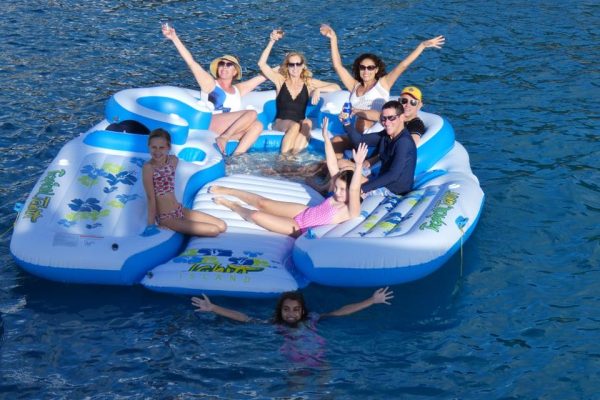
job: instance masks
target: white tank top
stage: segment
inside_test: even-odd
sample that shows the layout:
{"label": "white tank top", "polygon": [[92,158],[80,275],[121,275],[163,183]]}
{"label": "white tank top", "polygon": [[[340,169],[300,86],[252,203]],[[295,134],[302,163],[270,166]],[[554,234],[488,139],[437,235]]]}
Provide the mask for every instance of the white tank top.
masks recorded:
{"label": "white tank top", "polygon": [[241,95],[239,91],[236,86],[233,86],[235,93],[232,94],[224,91],[217,81],[215,81],[216,85],[212,92],[209,94],[208,99],[214,106],[214,113],[229,112],[233,112],[241,110]]}
{"label": "white tank top", "polygon": [[[380,111],[385,103],[389,100],[389,91],[384,88],[379,81],[373,87],[361,96],[356,95],[356,90],[359,85],[356,85],[351,92],[349,100],[353,108],[365,110],[375,110]],[[385,128],[378,122],[376,122],[363,133],[379,132]]]}

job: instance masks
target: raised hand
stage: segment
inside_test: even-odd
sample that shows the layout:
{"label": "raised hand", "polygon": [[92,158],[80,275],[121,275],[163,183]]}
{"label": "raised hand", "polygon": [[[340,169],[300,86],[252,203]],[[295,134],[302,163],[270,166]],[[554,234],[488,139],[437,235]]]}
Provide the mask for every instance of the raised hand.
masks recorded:
{"label": "raised hand", "polygon": [[270,37],[270,39],[274,41],[277,41],[283,38],[284,34],[283,30],[279,29],[275,29],[271,32]]}
{"label": "raised hand", "polygon": [[353,158],[355,162],[355,164],[359,165],[363,164],[367,156],[368,151],[368,147],[366,143],[360,143],[358,147],[358,149],[354,149],[352,150]]}
{"label": "raised hand", "polygon": [[393,291],[389,290],[389,287],[384,287],[386,288],[381,288],[375,291],[371,297],[373,304],[385,304],[389,305],[392,304],[388,301],[394,298],[393,293]]}
{"label": "raised hand", "polygon": [[214,306],[211,302],[209,298],[204,294],[202,294],[203,298],[203,299],[196,297],[192,297],[192,305],[198,308],[196,311],[208,312],[212,312]]}
{"label": "raised hand", "polygon": [[165,37],[170,40],[172,40],[177,37],[176,31],[175,30],[171,25],[167,24],[163,24],[162,27],[162,32]]}
{"label": "raised hand", "polygon": [[422,42],[422,45],[426,48],[432,47],[440,49],[445,43],[445,37],[441,35],[436,37]]}
{"label": "raised hand", "polygon": [[329,25],[325,24],[321,24],[320,29],[320,33],[324,36],[330,39],[335,38],[336,38],[336,34],[334,30]]}

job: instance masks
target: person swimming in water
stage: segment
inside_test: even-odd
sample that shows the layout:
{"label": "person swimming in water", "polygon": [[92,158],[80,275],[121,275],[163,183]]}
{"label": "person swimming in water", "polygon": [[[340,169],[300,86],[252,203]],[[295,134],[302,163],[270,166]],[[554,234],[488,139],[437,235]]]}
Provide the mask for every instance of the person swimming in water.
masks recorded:
{"label": "person swimming in water", "polygon": [[382,304],[391,305],[390,300],[393,299],[393,291],[388,287],[378,289],[368,298],[360,302],[346,305],[333,311],[320,314],[310,313],[307,307],[302,293],[297,291],[293,292],[285,292],[279,297],[272,320],[268,321],[253,319],[244,313],[217,305],[212,303],[207,295],[202,294],[202,298],[198,297],[192,297],[192,305],[197,309],[194,311],[213,313],[240,322],[250,322],[254,321],[263,322],[269,322],[294,328],[297,328],[304,324],[312,322],[316,323],[323,318],[345,316],[352,314],[370,307],[376,304]]}
{"label": "person swimming in water", "polygon": [[316,332],[316,324],[324,318],[346,316],[360,311],[377,304],[391,305],[390,301],[393,297],[393,292],[387,287],[378,289],[368,298],[360,302],[349,304],[330,312],[320,314],[313,312],[309,312],[303,294],[297,291],[283,293],[278,299],[273,318],[269,320],[264,320],[252,318],[244,313],[214,304],[210,300],[204,293],[201,297],[192,297],[192,305],[196,308],[195,312],[213,313],[240,322],[248,322],[271,323],[277,327],[277,332],[284,337],[284,342],[280,349],[281,354],[295,364],[307,367],[317,367],[323,365],[325,353],[325,340]]}

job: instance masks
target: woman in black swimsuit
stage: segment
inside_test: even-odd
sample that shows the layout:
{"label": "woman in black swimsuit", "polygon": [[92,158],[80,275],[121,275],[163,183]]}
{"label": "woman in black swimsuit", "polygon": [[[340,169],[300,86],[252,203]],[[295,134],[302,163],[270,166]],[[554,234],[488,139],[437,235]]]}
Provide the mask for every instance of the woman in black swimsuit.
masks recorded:
{"label": "woman in black swimsuit", "polygon": [[320,93],[340,90],[339,85],[314,79],[306,64],[306,59],[301,53],[295,52],[288,53],[278,71],[270,67],[267,62],[270,53],[275,42],[283,38],[283,30],[273,30],[270,35],[270,39],[258,62],[258,66],[266,77],[275,84],[277,95],[276,99],[277,113],[273,129],[285,132],[281,147],[281,154],[296,154],[306,148],[310,139],[310,131],[312,127],[312,122],[304,116],[310,96],[313,104],[318,104],[320,97]]}

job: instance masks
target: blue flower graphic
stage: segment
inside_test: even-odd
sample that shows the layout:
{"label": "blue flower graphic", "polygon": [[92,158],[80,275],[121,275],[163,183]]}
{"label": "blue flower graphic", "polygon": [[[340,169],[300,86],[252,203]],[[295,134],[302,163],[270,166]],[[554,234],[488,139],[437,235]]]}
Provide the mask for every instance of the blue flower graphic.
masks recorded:
{"label": "blue flower graphic", "polygon": [[68,206],[74,211],[79,212],[84,212],[101,211],[102,207],[99,204],[99,200],[95,198],[89,198],[84,201],[78,198],[72,200]]}
{"label": "blue flower graphic", "polygon": [[208,255],[217,256],[231,257],[233,253],[231,250],[217,249],[211,249],[203,248],[198,250],[198,254],[208,256]]}
{"label": "blue flower graphic", "polygon": [[130,160],[130,162],[136,165],[141,168],[144,165],[145,161],[146,160],[136,157],[132,157]]}
{"label": "blue flower graphic", "polygon": [[80,171],[82,175],[86,175],[90,178],[92,179],[96,179],[99,177],[105,177],[106,173],[103,169],[99,169],[94,166],[96,165],[91,165],[90,164],[83,166]]}

